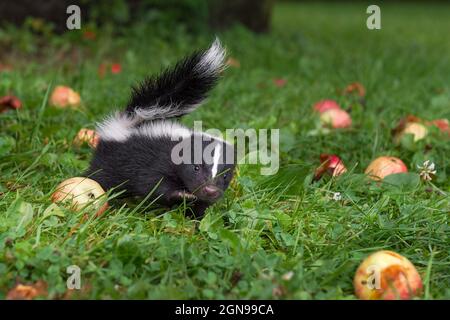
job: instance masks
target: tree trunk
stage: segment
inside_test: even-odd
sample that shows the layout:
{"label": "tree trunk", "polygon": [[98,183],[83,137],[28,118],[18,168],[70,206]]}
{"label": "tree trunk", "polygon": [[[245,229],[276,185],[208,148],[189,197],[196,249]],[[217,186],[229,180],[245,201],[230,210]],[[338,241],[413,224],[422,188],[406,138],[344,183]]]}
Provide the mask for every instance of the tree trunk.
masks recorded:
{"label": "tree trunk", "polygon": [[209,0],[209,7],[210,13],[209,22],[212,27],[220,29],[226,28],[237,22],[242,24],[257,33],[268,32],[270,28],[271,14],[275,0]]}

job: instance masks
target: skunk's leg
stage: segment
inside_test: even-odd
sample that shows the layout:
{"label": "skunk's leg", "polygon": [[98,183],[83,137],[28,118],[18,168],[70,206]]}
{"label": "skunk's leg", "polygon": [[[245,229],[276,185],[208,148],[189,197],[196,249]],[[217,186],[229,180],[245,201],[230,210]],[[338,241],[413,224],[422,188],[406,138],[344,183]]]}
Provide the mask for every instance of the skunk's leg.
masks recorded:
{"label": "skunk's leg", "polygon": [[176,190],[178,191],[173,191],[168,197],[170,202],[179,202],[184,200],[189,201],[193,201],[197,199],[198,198],[194,195],[183,190]]}
{"label": "skunk's leg", "polygon": [[192,208],[193,213],[193,217],[197,218],[201,218],[205,213],[206,209],[211,205],[209,203],[201,201],[197,201],[195,202],[194,202],[191,208]]}

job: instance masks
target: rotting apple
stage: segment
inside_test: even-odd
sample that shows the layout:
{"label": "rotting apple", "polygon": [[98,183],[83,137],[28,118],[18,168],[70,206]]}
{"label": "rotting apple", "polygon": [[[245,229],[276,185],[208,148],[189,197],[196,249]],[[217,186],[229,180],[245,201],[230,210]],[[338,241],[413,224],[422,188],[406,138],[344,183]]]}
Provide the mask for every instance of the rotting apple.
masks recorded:
{"label": "rotting apple", "polygon": [[316,112],[322,113],[328,110],[333,109],[341,109],[339,105],[336,101],[330,99],[326,99],[318,102],[313,106],[314,111],[318,111]]}
{"label": "rotting apple", "polygon": [[47,283],[42,280],[38,280],[35,284],[26,284],[18,283],[15,287],[8,291],[6,296],[6,300],[31,300],[37,297],[46,297],[48,293],[47,292],[47,287],[48,287]]}
{"label": "rotting apple", "polygon": [[367,300],[408,300],[417,297],[421,294],[423,286],[421,278],[413,264],[406,258],[392,251],[382,250],[369,255],[360,265],[357,270],[353,282],[356,296],[360,299]]}
{"label": "rotting apple", "polygon": [[81,129],[80,129],[73,141],[73,145],[80,146],[86,143],[92,148],[96,148],[96,145],[97,147],[99,141],[99,137],[95,130],[83,128]]}
{"label": "rotting apple", "polygon": [[364,87],[361,83],[357,82],[356,82],[349,84],[344,90],[344,94],[358,93],[358,96],[363,97],[366,95],[366,91]]}
{"label": "rotting apple", "polygon": [[343,128],[347,128],[351,126],[352,122],[351,117],[345,110],[339,109],[329,109],[321,113],[320,118],[321,122],[323,126],[330,127],[336,129]]}
{"label": "rotting apple", "polygon": [[366,174],[372,179],[378,181],[383,179],[387,176],[393,174],[408,172],[407,168],[403,161],[398,158],[389,156],[381,156],[371,162],[365,171],[365,175]]}
{"label": "rotting apple", "polygon": [[72,107],[76,107],[80,105],[81,99],[79,94],[69,87],[58,85],[60,86],[56,86],[51,95],[50,99],[50,103],[51,105],[59,108]]}
{"label": "rotting apple", "polygon": [[91,179],[83,177],[74,177],[61,182],[57,187],[55,192],[51,195],[51,200],[56,203],[68,203],[72,210],[79,211],[89,204],[92,204],[96,211],[96,216],[100,216],[109,206],[107,202],[103,202],[100,198],[105,195],[105,192],[101,186],[95,181]]}

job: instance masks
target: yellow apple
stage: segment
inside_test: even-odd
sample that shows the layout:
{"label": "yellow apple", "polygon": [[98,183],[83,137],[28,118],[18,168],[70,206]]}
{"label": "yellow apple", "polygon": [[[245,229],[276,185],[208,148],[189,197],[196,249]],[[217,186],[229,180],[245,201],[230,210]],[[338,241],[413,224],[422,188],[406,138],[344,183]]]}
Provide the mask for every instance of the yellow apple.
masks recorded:
{"label": "yellow apple", "polygon": [[396,140],[398,141],[406,134],[412,134],[414,138],[414,142],[416,142],[426,137],[428,130],[425,125],[422,124],[417,122],[408,122],[407,124],[406,122],[404,129],[396,136]]}
{"label": "yellow apple", "polygon": [[100,216],[108,207],[108,203],[106,202],[102,204],[103,200],[98,199],[106,193],[97,182],[91,179],[83,177],[75,177],[66,180],[60,183],[51,197],[52,201],[56,203],[68,203],[71,209],[78,211],[82,209],[90,203],[96,211],[96,216]]}
{"label": "yellow apple", "polygon": [[423,287],[421,277],[412,263],[406,258],[394,252],[383,250],[372,254],[364,260],[358,268],[354,278],[354,287],[356,296],[360,299],[367,300],[406,300],[411,299],[420,295]]}
{"label": "yellow apple", "polygon": [[393,174],[407,172],[408,170],[406,166],[403,161],[395,157],[386,156],[382,156],[372,161],[364,172],[372,179],[378,181],[383,179],[387,176]]}

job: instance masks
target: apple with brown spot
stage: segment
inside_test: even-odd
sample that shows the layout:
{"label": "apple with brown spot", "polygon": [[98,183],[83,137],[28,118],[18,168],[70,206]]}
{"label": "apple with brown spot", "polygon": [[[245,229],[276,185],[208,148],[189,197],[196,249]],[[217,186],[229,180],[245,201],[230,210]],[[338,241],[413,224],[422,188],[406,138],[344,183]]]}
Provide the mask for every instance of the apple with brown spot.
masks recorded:
{"label": "apple with brown spot", "polygon": [[329,109],[323,112],[322,112],[320,116],[320,120],[323,126],[332,128],[337,129],[347,128],[351,126],[352,125],[352,121],[350,116],[345,110],[339,109]]}
{"label": "apple with brown spot", "polygon": [[372,179],[378,181],[383,179],[387,176],[393,174],[408,172],[407,168],[403,161],[398,158],[389,156],[382,156],[372,161],[364,172]]}
{"label": "apple with brown spot", "polygon": [[383,250],[373,253],[364,260],[358,268],[355,275],[353,285],[354,283],[355,294],[359,299],[368,300],[408,300],[421,295],[423,286],[421,278],[413,264],[406,258],[392,251]]}
{"label": "apple with brown spot", "polygon": [[81,101],[80,95],[72,89],[70,87],[64,86],[58,85],[60,86],[56,86],[51,95],[50,100],[50,104],[53,106],[60,108],[73,107],[77,107],[80,105]]}
{"label": "apple with brown spot", "polygon": [[100,198],[105,195],[105,192],[97,182],[91,179],[83,177],[74,177],[61,182],[57,187],[55,192],[51,195],[51,200],[56,203],[64,203],[69,205],[71,209],[77,211],[81,210],[90,203],[96,211],[96,216],[100,216],[109,206],[107,202],[104,203]]}

